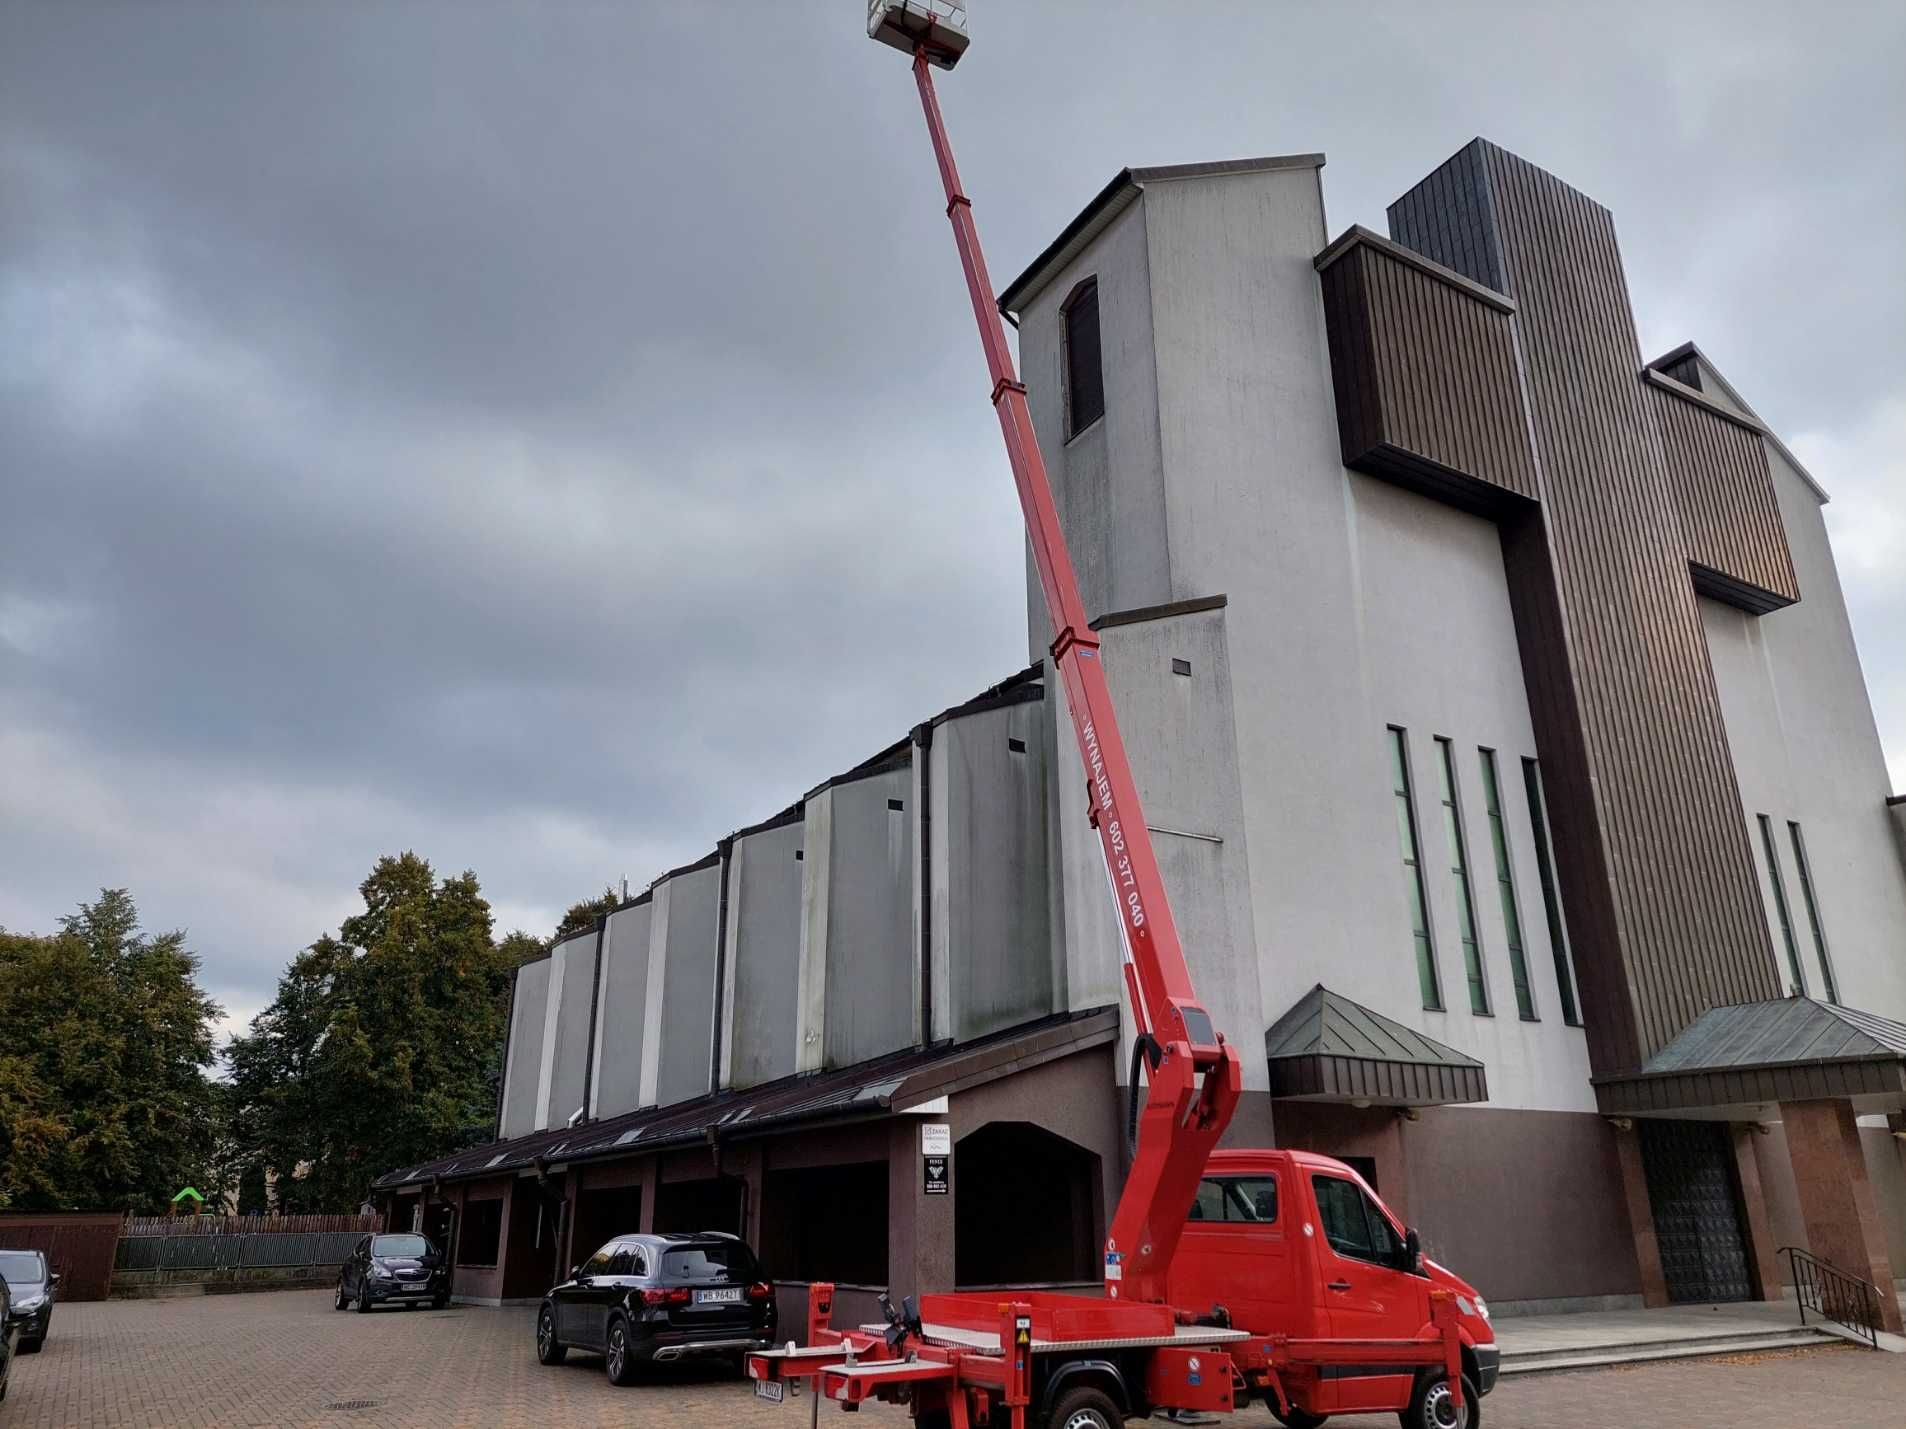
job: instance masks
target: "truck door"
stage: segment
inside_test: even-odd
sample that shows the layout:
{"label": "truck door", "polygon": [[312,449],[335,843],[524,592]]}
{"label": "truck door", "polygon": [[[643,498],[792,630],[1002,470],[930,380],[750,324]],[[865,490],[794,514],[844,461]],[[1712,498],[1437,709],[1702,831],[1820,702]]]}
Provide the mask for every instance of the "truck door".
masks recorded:
{"label": "truck door", "polygon": [[[1385,1213],[1353,1179],[1316,1171],[1310,1176],[1324,1245],[1317,1259],[1332,1336],[1341,1339],[1390,1339],[1414,1337],[1426,1319],[1426,1282],[1406,1269],[1405,1243]],[[1328,1375],[1335,1385],[1332,1407],[1337,1413],[1406,1408],[1413,1376],[1384,1367],[1351,1365],[1333,1367]]]}
{"label": "truck door", "polygon": [[1272,1170],[1211,1174],[1202,1180],[1170,1273],[1170,1294],[1173,1304],[1202,1313],[1223,1304],[1236,1326],[1260,1333],[1310,1334],[1313,1317],[1309,1296],[1299,1296],[1285,1217],[1279,1203],[1279,1176]]}

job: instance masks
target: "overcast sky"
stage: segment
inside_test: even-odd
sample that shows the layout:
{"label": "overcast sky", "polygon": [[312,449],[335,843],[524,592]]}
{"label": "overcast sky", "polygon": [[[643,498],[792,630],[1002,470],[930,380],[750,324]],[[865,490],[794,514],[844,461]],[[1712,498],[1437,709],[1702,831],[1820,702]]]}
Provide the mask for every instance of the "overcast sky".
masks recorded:
{"label": "overcast sky", "polygon": [[[545,934],[566,904],[624,876],[638,886],[1019,666],[1025,647],[1020,524],[905,59],[860,37],[860,0],[595,5],[0,4],[0,926],[43,930],[102,885],[131,887],[152,927],[186,926],[234,1023],[266,1003],[285,959],[353,909],[356,885],[379,854],[413,847],[445,871],[475,868],[500,920]],[[1122,166],[1322,150],[1331,228],[1383,224],[1383,205],[1479,132],[1554,171],[1615,210],[1647,354],[1695,337],[1833,495],[1827,514],[1896,785],[1906,789],[1906,358],[1906,6],[1573,6],[1166,4],[975,2],[976,48],[940,91],[997,277],[1005,282]]]}

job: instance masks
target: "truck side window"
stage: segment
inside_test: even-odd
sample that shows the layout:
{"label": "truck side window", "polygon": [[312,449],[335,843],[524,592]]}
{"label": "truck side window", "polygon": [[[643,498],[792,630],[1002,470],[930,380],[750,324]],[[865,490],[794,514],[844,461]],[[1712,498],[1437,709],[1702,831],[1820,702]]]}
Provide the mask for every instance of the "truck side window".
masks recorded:
{"label": "truck side window", "polygon": [[1402,1246],[1386,1216],[1355,1183],[1334,1176],[1314,1175],[1312,1179],[1324,1235],[1338,1255],[1395,1267],[1402,1257]]}
{"label": "truck side window", "polygon": [[1201,1182],[1188,1220],[1195,1222],[1217,1222],[1263,1224],[1275,1223],[1277,1213],[1277,1188],[1275,1178],[1267,1175],[1207,1178]]}

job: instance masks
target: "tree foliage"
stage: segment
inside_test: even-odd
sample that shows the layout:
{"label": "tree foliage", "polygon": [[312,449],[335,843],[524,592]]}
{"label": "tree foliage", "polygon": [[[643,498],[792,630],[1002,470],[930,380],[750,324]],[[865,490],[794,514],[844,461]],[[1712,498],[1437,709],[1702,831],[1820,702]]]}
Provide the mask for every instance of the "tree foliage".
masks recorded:
{"label": "tree foliage", "polygon": [[612,887],[605,886],[603,892],[596,898],[572,904],[559,922],[552,941],[559,942],[574,934],[592,929],[598,920],[612,912],[620,905],[621,899]]}
{"label": "tree foliage", "polygon": [[184,933],[142,934],[134,901],[125,889],[107,889],[48,935],[0,933],[0,1207],[15,1210],[116,1209],[155,1212],[204,1164],[211,1151],[214,1090],[204,1074],[214,1059],[214,1025],[222,1011],[197,984],[198,959],[186,946]]}
{"label": "tree foliage", "polygon": [[439,880],[426,860],[408,852],[380,860],[360,888],[364,909],[295,957],[280,980],[276,997],[228,1051],[243,1135],[261,1162],[277,1171],[277,1206],[282,1211],[349,1211],[363,1200],[375,1176],[447,1154],[490,1134],[504,1043],[510,976],[521,950],[491,942],[491,913],[472,872]]}

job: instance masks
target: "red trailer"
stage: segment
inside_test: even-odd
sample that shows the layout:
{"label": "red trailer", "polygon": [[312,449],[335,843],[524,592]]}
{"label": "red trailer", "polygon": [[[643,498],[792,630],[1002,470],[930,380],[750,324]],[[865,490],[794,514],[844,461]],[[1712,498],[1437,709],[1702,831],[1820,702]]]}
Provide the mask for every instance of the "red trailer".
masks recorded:
{"label": "red trailer", "polygon": [[[910,55],[989,372],[991,401],[998,415],[1052,625],[1051,654],[1063,684],[1087,778],[1090,819],[1098,833],[1124,940],[1124,972],[1136,1037],[1131,1085],[1135,1112],[1141,1069],[1147,1082],[1133,1158],[1104,1249],[1104,1298],[1029,1290],[984,1295],[936,1294],[887,1310],[888,1325],[831,1331],[832,1286],[811,1287],[806,1344],[748,1356],[747,1370],[761,1396],[781,1399],[792,1385],[856,1410],[868,1398],[910,1404],[916,1422],[942,1429],[988,1426],[1117,1429],[1127,1417],[1163,1410],[1228,1412],[1256,1392],[1287,1425],[1313,1425],[1337,1406],[1329,1392],[1345,1370],[1397,1369],[1369,1378],[1409,1389],[1409,1403],[1390,1405],[1437,1429],[1474,1425],[1477,1378],[1465,1394],[1464,1322],[1487,1319],[1458,1305],[1459,1291],[1433,1283],[1408,1235],[1394,1270],[1424,1279],[1421,1322],[1394,1334],[1344,1335],[1328,1313],[1251,1326],[1205,1295],[1226,1273],[1187,1278],[1175,1261],[1216,1147],[1240,1096],[1240,1061],[1197,998],[1180,943],[1032,425],[935,94],[931,69],[951,69],[968,48],[963,0],[870,0],[868,35]],[[1289,1171],[1291,1152],[1282,1155],[1304,1241],[1317,1239],[1315,1191]],[[1320,1277],[1338,1251],[1333,1244],[1287,1261],[1304,1267],[1306,1294],[1334,1294]],[[1248,1278],[1257,1264],[1242,1247],[1229,1266]],[[1409,1321],[1407,1314],[1370,1322],[1387,1330]],[[1205,1303],[1174,1305],[1173,1288]]]}

